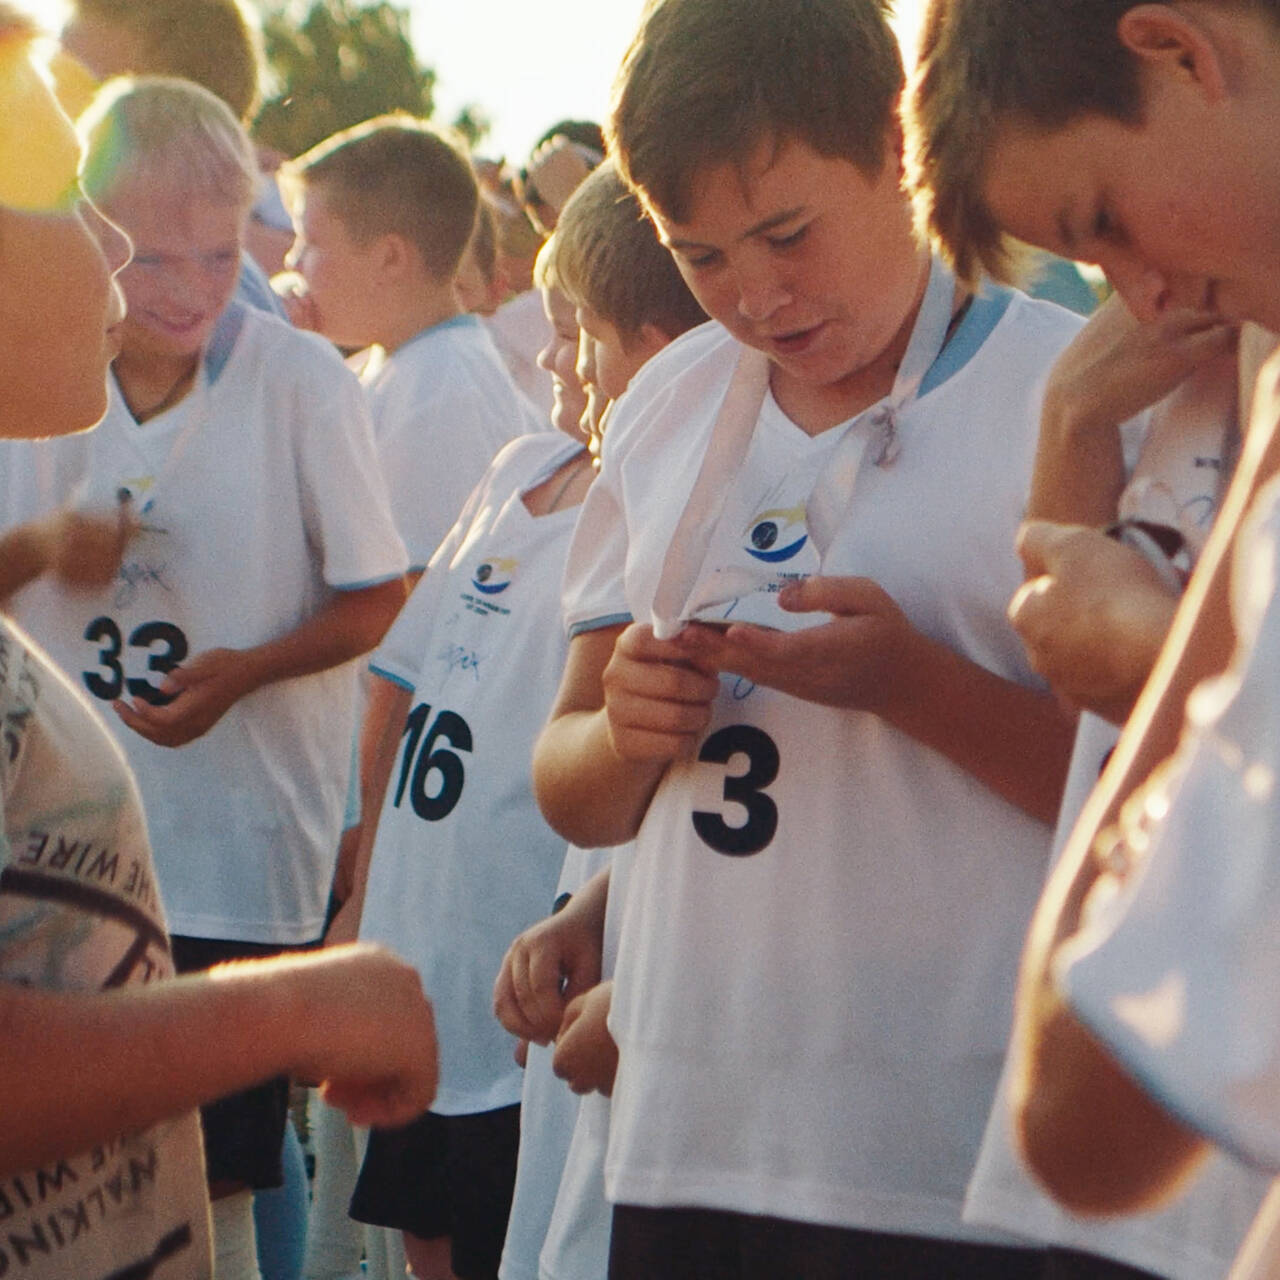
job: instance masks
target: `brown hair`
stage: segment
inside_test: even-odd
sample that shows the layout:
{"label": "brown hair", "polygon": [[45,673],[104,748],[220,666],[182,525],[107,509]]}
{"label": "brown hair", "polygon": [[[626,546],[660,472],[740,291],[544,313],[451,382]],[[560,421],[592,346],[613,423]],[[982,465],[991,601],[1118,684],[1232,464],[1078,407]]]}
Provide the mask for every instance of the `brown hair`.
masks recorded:
{"label": "brown hair", "polygon": [[238,0],[73,0],[73,14],[126,31],[137,40],[143,64],[123,69],[140,74],[173,76],[195,81],[222,99],[243,122],[249,119],[258,105],[261,62],[259,29]]}
{"label": "brown hair", "polygon": [[[1046,130],[1058,129],[1087,114],[1130,123],[1141,121],[1143,107],[1136,59],[1117,36],[1120,18],[1140,0],[931,0],[924,25],[920,55],[906,107],[908,168],[921,221],[954,264],[961,277],[972,282],[982,269],[1007,280],[1016,271],[1017,252],[998,226],[984,200],[983,187],[991,150],[1003,126],[1014,123]],[[1280,19],[1280,0],[1224,0],[1231,7],[1256,7]]]}
{"label": "brown hair", "polygon": [[616,328],[625,342],[637,336],[644,325],[655,325],[670,339],[705,321],[707,317],[686,284],[669,252],[663,246],[635,195],[623,183],[612,162],[606,161],[583,181],[566,204],[553,238],[548,278],[577,303],[588,306]]}
{"label": "brown hair", "polygon": [[455,274],[473,232],[477,214],[478,188],[471,164],[461,145],[449,141],[423,121],[401,114],[380,116],[333,135],[282,168],[279,175],[285,191],[294,186],[321,191],[327,206],[359,244],[385,234],[399,234],[416,247],[431,278],[443,282]]}
{"label": "brown hair", "polygon": [[846,158],[873,177],[883,165],[887,135],[903,80],[900,52],[887,22],[888,0],[650,0],[638,32],[625,56],[614,85],[606,136],[622,176],[649,204],[677,222],[687,219],[693,176],[704,166],[728,161],[744,167],[759,146],[795,139],[823,156]]}

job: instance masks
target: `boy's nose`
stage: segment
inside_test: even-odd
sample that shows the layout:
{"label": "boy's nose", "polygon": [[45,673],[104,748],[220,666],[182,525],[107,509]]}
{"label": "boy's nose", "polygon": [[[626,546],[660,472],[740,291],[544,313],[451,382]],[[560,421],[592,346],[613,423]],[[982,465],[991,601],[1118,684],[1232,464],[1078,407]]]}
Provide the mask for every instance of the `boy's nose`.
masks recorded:
{"label": "boy's nose", "polygon": [[766,267],[758,266],[739,270],[737,277],[737,309],[744,318],[753,322],[765,321],[776,312],[791,301],[790,292],[774,272]]}
{"label": "boy's nose", "polygon": [[1138,259],[1125,255],[1116,255],[1099,263],[1110,282],[1139,320],[1146,322],[1154,320],[1175,302],[1170,277],[1159,269]]}

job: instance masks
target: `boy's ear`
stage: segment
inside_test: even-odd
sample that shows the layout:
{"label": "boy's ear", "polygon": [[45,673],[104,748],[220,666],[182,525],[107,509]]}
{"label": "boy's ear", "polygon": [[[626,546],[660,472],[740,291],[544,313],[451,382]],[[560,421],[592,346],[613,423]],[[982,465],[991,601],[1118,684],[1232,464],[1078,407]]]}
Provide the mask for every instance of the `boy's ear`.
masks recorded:
{"label": "boy's ear", "polygon": [[1139,4],[1125,12],[1118,22],[1117,33],[1121,43],[1147,66],[1174,72],[1181,78],[1198,86],[1212,103],[1220,100],[1227,94],[1227,80],[1221,52],[1207,29],[1181,10],[1165,4]]}
{"label": "boy's ear", "polygon": [[385,276],[393,277],[401,274],[417,260],[417,249],[403,236],[392,231],[379,236],[375,245],[375,255],[374,260],[377,267]]}

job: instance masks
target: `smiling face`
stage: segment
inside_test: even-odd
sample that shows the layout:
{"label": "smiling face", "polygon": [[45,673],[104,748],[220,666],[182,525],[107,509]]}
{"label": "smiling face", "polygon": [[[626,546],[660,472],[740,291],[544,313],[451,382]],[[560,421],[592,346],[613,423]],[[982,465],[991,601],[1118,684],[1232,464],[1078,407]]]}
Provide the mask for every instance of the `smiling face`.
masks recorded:
{"label": "smiling face", "polygon": [[551,417],[555,428],[572,436],[578,435],[580,420],[587,404],[587,394],[579,377],[576,366],[579,346],[579,330],[573,302],[558,288],[542,287],[542,294],[544,310],[551,327],[550,339],[537,356],[537,364],[552,375],[553,387],[553,407]]}
{"label": "smiling face", "polygon": [[869,177],[849,160],[823,157],[803,143],[787,141],[776,148],[761,146],[744,172],[731,162],[712,165],[695,175],[689,220],[679,223],[652,209],[653,220],[690,288],[708,315],[724,324],[739,340],[766,353],[775,366],[774,389],[789,381],[804,387],[832,387],[874,362],[894,340],[914,302],[921,277],[921,251],[913,235],[910,206],[900,186],[900,171],[892,149],[877,176]]}
{"label": "smiling face", "polygon": [[173,359],[195,355],[204,348],[216,322],[233,295],[239,275],[241,251],[247,208],[179,188],[171,189],[137,178],[124,181],[104,201],[104,211],[125,230],[134,245],[134,257],[119,277],[129,308],[122,331],[123,349],[131,355]]}

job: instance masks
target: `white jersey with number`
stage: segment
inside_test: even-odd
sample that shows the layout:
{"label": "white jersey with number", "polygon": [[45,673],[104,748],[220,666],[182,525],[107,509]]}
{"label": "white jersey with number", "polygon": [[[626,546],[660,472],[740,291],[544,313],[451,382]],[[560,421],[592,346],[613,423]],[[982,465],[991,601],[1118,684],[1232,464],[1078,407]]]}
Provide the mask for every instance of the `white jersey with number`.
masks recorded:
{"label": "white jersey with number", "polygon": [[22,478],[45,508],[74,496],[88,507],[114,508],[119,490],[128,490],[142,529],[130,543],[116,581],[101,591],[69,592],[46,579],[15,598],[14,612],[83,691],[100,704],[139,778],[171,926],[178,934],[281,944],[307,943],[320,935],[346,796],[354,712],[355,664],[265,686],[236,703],[206,735],[177,749],[153,745],[121,724],[109,707],[115,697],[153,702],[166,671],[207,649],[252,647],[291,631],[319,610],[333,590],[358,589],[401,575],[405,555],[390,518],[359,385],[326,342],[257,312],[233,306],[215,332],[192,392],[172,411],[138,426],[113,383],[107,415],[97,431],[32,447]]}
{"label": "white jersey with number", "polygon": [[[606,1178],[613,1201],[646,1206],[703,1206],[836,1225],[957,1238],[1001,1238],[961,1223],[961,1205],[1006,1046],[1017,957],[1048,857],[1050,833],[951,763],[870,714],[827,709],[726,675],[696,760],[669,768],[641,825],[617,968],[611,1026],[621,1051]],[[1004,609],[1023,576],[1014,549],[1036,440],[1040,390],[1051,363],[1081,324],[1062,309],[1001,291],[977,300],[897,422],[899,454],[889,465],[864,464],[827,548],[826,572],[866,576],[883,586],[918,630],[1007,679],[1035,683]],[[571,629],[651,616],[656,581],[741,349],[714,324],[676,341],[643,370],[614,411],[601,478],[588,496],[571,554],[564,601]],[[759,616],[783,622],[769,589],[818,565],[804,519],[810,491],[831,445],[796,428],[767,397],[734,490],[758,494],[759,509],[709,541],[733,579],[759,579]]]}
{"label": "white jersey with number", "polygon": [[583,448],[558,434],[540,433],[513,442],[497,457],[370,664],[376,673],[414,692],[379,821],[360,931],[361,937],[389,944],[418,968],[434,1008],[440,1051],[440,1083],[433,1111],[467,1115],[519,1102],[523,1074],[513,1059],[514,1042],[492,1015],[492,987],[507,947],[516,935],[547,913],[563,859],[565,844],[543,821],[532,793],[531,753],[558,686],[565,659],[557,590],[578,508],[533,517],[522,498]]}
{"label": "white jersey with number", "polygon": [[[15,626],[0,618],[0,982],[59,992],[99,992],[172,977],[173,966],[138,793],[119,749],[81,697]],[[158,1280],[208,1280],[212,1273],[207,1202],[198,1115],[192,1111],[42,1166],[0,1175],[0,1275],[35,1280],[106,1280],[127,1275],[154,1276]],[[4,1051],[16,1064],[30,1048],[6,1031]],[[97,1063],[82,1062],[83,1088],[92,1096]],[[146,1093],[146,1062],[139,1061],[138,1096]]]}
{"label": "white jersey with number", "polygon": [[[1032,1240],[1101,1255],[1172,1280],[1219,1280],[1227,1272],[1268,1185],[1267,1178],[1218,1153],[1203,1164],[1187,1189],[1163,1209],[1102,1219],[1081,1219],[1059,1206],[1034,1180],[1015,1151],[1010,1105],[1014,1061],[1011,1057],[1003,1076],[965,1203],[965,1219],[1003,1228]],[[1198,557],[1214,517],[1236,437],[1236,374],[1233,358],[1205,368],[1150,416],[1151,426],[1119,505],[1119,515],[1177,528],[1193,558]],[[1120,734],[1116,726],[1087,711],[1081,715],[1054,842],[1055,857],[1065,844]]]}
{"label": "white jersey with number", "polygon": [[390,354],[374,347],[359,372],[369,400],[376,446],[390,493],[393,516],[407,546],[412,570],[423,569],[457,518],[468,497],[499,450],[511,440],[544,425],[512,381],[481,321],[473,315],[460,315],[423,331]]}

